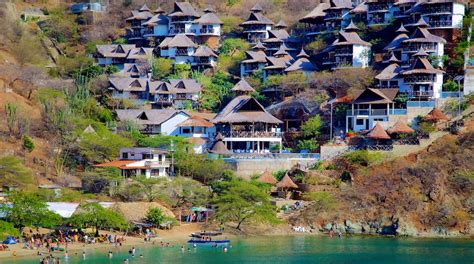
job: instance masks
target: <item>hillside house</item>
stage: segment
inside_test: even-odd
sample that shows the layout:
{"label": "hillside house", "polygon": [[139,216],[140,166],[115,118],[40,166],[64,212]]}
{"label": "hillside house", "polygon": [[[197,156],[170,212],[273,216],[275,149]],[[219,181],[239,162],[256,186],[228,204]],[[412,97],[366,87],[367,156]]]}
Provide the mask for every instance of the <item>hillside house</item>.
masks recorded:
{"label": "hillside house", "polygon": [[244,33],[246,36],[248,42],[255,45],[258,41],[262,41],[269,38],[269,31],[272,30],[273,23],[271,20],[264,16],[263,12],[263,8],[257,3],[250,11],[251,13],[247,20],[240,24],[243,29]]}
{"label": "hillside house", "polygon": [[114,44],[108,45],[96,45],[96,51],[94,55],[96,59],[96,63],[101,66],[115,65],[120,69],[124,69],[124,64],[129,63],[137,63],[140,61],[148,61],[153,55],[153,49],[151,48],[136,47],[136,45]]}
{"label": "hillside house", "polygon": [[337,39],[332,44],[328,53],[328,57],[324,59],[322,64],[328,68],[333,69],[344,67],[365,68],[369,66],[371,54],[371,44],[361,39],[357,33],[358,28],[352,21],[344,30],[339,32]]}
{"label": "hillside house", "polygon": [[256,91],[243,79],[231,89],[237,95],[210,121],[216,125],[217,129],[223,136],[222,140],[228,150],[235,153],[269,153],[272,149],[276,149],[281,153],[282,142],[281,127],[282,121],[276,118],[266,111],[264,107],[254,98],[248,94]]}
{"label": "hillside house", "polygon": [[169,175],[170,162],[165,158],[168,151],[156,148],[122,148],[120,150],[119,159],[111,162],[95,165],[95,167],[112,167],[120,169],[121,173],[124,178],[136,177],[155,178],[168,177]]}
{"label": "hillside house", "polygon": [[172,37],[168,37],[163,40],[158,47],[159,47],[160,51],[160,56],[163,57],[169,58],[174,60],[176,64],[183,64],[187,63],[189,64],[193,63],[194,59],[194,55],[198,45],[185,34],[181,33]]}
{"label": "hillside house", "polygon": [[391,116],[406,115],[406,110],[402,109],[396,109],[394,100],[399,91],[398,88],[393,88],[377,89],[369,88],[354,95],[354,98],[350,104],[350,108],[346,114],[346,131],[350,130],[355,131],[370,130],[379,122],[388,122]]}
{"label": "hillside house", "polygon": [[158,43],[162,40],[169,35],[169,18],[165,14],[165,13],[161,8],[157,8],[154,12],[155,14],[149,19],[141,24],[143,28],[143,37],[149,40],[153,40],[154,43]]}
{"label": "hillside house", "polygon": [[262,42],[258,41],[256,45],[249,50],[245,52],[246,54],[246,59],[240,62],[240,71],[242,79],[245,76],[252,74],[254,72],[258,71],[263,70],[266,65],[267,61],[265,51],[265,46],[263,46]]}
{"label": "hillside house", "polygon": [[154,16],[151,11],[145,3],[140,9],[132,11],[132,15],[125,20],[129,25],[126,36],[128,41],[128,43],[132,43],[141,46],[145,44],[145,39],[143,36],[147,28],[141,24],[145,23],[148,20]]}

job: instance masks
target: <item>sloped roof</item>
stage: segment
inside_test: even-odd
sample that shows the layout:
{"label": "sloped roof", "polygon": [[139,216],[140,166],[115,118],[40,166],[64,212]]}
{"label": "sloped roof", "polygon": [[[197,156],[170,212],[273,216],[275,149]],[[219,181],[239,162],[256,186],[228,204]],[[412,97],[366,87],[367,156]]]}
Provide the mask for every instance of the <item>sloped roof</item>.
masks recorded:
{"label": "sloped roof", "polygon": [[444,71],[437,69],[435,69],[427,59],[422,57],[417,57],[417,58],[411,66],[409,70],[404,71],[401,73],[402,75],[421,74],[439,74],[444,73]]}
{"label": "sloped roof", "polygon": [[164,25],[168,25],[169,21],[168,17],[160,13],[156,15],[155,15],[152,17],[147,21],[143,23],[142,24],[142,25],[147,26]]}
{"label": "sloped roof", "polygon": [[410,127],[404,122],[400,120],[398,120],[392,127],[387,130],[388,133],[391,134],[401,134],[405,133],[406,134],[413,133],[416,131]]}
{"label": "sloped roof", "polygon": [[260,50],[258,51],[246,51],[247,59],[243,60],[242,63],[254,63],[258,62],[261,63],[265,63],[266,61],[266,53]]}
{"label": "sloped roof", "polygon": [[213,127],[214,125],[214,124],[203,118],[198,116],[191,116],[191,117],[184,121],[178,124],[178,127]]}
{"label": "sloped roof", "polygon": [[250,48],[253,50],[265,50],[266,47],[263,44],[260,39],[258,39],[257,44]]}
{"label": "sloped roof", "polygon": [[265,170],[261,176],[256,180],[259,182],[274,185],[278,182],[274,176],[267,170]]}
{"label": "sloped roof", "polygon": [[175,2],[173,11],[168,15],[171,17],[189,16],[192,17],[200,17],[200,16],[194,8],[189,2]]}
{"label": "sloped roof", "polygon": [[227,104],[216,116],[212,121],[214,124],[221,123],[265,123],[278,124],[282,123],[282,122],[267,112],[263,106],[254,98],[250,96],[246,95],[241,95],[236,97]]}
{"label": "sloped roof", "polygon": [[289,189],[294,188],[292,189],[297,189],[298,187],[294,182],[289,176],[287,173],[286,173],[284,177],[277,183],[277,187],[283,189]]}
{"label": "sloped roof", "polygon": [[391,63],[400,63],[401,61],[397,58],[393,52],[392,52],[391,56],[388,61]]}
{"label": "sloped roof", "polygon": [[291,56],[288,56],[288,54],[284,57],[267,57],[267,66],[263,68],[267,70],[272,69],[284,69],[289,66],[291,65],[290,62],[292,60]]}
{"label": "sloped roof", "polygon": [[353,9],[350,12],[350,13],[355,14],[367,13],[368,12],[368,8],[365,2],[362,2]]}
{"label": "sloped roof", "polygon": [[380,80],[391,80],[397,77],[401,71],[401,67],[396,63],[392,63],[385,68],[376,76],[375,75],[375,79]]}
{"label": "sloped roof", "polygon": [[184,34],[177,34],[172,38],[168,37],[163,40],[158,47],[163,48],[177,48],[182,47],[180,48],[191,47],[197,47],[198,45],[194,42],[187,36]]}
{"label": "sloped roof", "polygon": [[130,50],[136,48],[136,46],[135,45],[115,44],[109,44],[107,45],[96,45],[96,49],[98,54],[104,57],[123,58],[125,58],[128,54]]}
{"label": "sloped roof", "polygon": [[302,71],[309,72],[313,71],[317,71],[319,69],[306,57],[299,57],[294,63],[287,68],[286,67],[285,72]]}
{"label": "sloped roof", "polygon": [[348,9],[352,9],[352,1],[350,0],[330,0],[330,8],[333,9],[342,9],[340,8]]}
{"label": "sloped roof", "polygon": [[150,11],[145,11],[133,10],[132,12],[132,16],[126,19],[126,21],[137,20],[146,20],[154,16],[153,15]]}
{"label": "sloped roof", "polygon": [[142,12],[147,11],[151,11],[145,3],[138,11]]}
{"label": "sloped roof", "polygon": [[305,51],[303,48],[299,51],[301,52],[297,55],[297,58],[309,58],[309,56]]}
{"label": "sloped roof", "polygon": [[308,14],[302,18],[301,17],[300,22],[303,22],[311,20],[318,18],[324,18],[326,15],[325,10],[327,10],[330,6],[329,4],[325,3],[320,3]]}
{"label": "sloped roof", "polygon": [[[269,39],[264,40],[264,42],[281,41],[286,40],[290,38],[290,34],[284,29],[279,29],[275,30],[271,30],[267,32],[269,32]],[[277,40],[272,40],[272,39],[276,39]]]}
{"label": "sloped roof", "polygon": [[446,43],[446,40],[443,38],[432,34],[425,28],[417,28],[410,37],[409,39],[403,41],[404,43],[419,42],[423,42],[442,43]]}
{"label": "sloped roof", "polygon": [[198,93],[202,91],[202,84],[198,82],[194,79],[170,79],[169,81],[171,85],[176,93]]}
{"label": "sloped roof", "polygon": [[147,71],[147,65],[134,63],[125,63],[124,66],[124,68],[118,72],[114,73],[113,76],[122,77],[130,77],[136,75],[146,75]]}
{"label": "sloped roof", "polygon": [[426,116],[422,118],[425,121],[433,121],[435,122],[440,121],[446,121],[450,119],[438,109],[436,107],[432,109]]}
{"label": "sloped roof", "polygon": [[368,88],[355,94],[352,103],[357,104],[364,104],[368,103],[375,104],[381,104],[392,103],[399,91],[399,89],[397,88],[376,89],[372,88]]}
{"label": "sloped roof", "polygon": [[199,18],[194,21],[195,22],[199,24],[205,24],[203,25],[210,24],[220,24],[222,25],[223,23],[218,17],[215,13],[211,12],[207,12]]}
{"label": "sloped roof", "polygon": [[354,31],[359,31],[360,29],[354,24],[353,20],[351,20],[349,25],[343,29],[347,32]]}
{"label": "sloped roof", "polygon": [[362,40],[359,35],[355,32],[350,32],[340,31],[339,34],[338,39],[332,44],[336,46],[341,45],[351,45],[372,46],[372,44],[368,42]]}
{"label": "sloped roof", "polygon": [[380,124],[378,121],[376,124],[370,131],[366,136],[366,137],[374,139],[391,139],[390,137],[384,129]]}
{"label": "sloped roof", "polygon": [[256,3],[250,10],[252,12],[262,12],[263,10],[262,5],[261,7],[260,3]]}
{"label": "sloped roof", "polygon": [[110,77],[109,80],[110,87],[116,90],[121,91],[132,91],[139,92],[146,91],[148,83],[148,79],[146,78],[141,78],[121,77]]}
{"label": "sloped roof", "polygon": [[289,26],[282,20],[280,20],[275,26],[275,28],[286,28]]}
{"label": "sloped roof", "polygon": [[150,93],[155,94],[176,94],[176,92],[175,90],[170,83],[166,82],[158,81],[154,82],[151,82],[150,85]]}
{"label": "sloped roof", "polygon": [[247,20],[240,24],[241,26],[250,25],[257,25],[255,24],[262,25],[272,25],[274,24],[273,21],[272,21],[266,17],[261,13],[251,13]]}
{"label": "sloped roof", "polygon": [[153,48],[147,48],[139,47],[141,48],[136,48],[130,49],[130,50],[126,58],[129,59],[141,59],[146,60],[152,56],[153,54]]}
{"label": "sloped roof", "polygon": [[409,31],[404,27],[403,22],[398,29],[397,28],[396,32],[401,33],[408,33]]}
{"label": "sloped roof", "polygon": [[395,2],[394,5],[398,5],[409,4],[413,4],[417,3],[417,0],[399,0]]}
{"label": "sloped roof", "polygon": [[425,20],[425,19],[421,17],[417,22],[418,23],[413,24],[412,26],[416,27],[423,28],[429,27],[429,25]]}
{"label": "sloped roof", "polygon": [[233,92],[242,92],[251,93],[255,92],[255,89],[243,78],[230,90]]}
{"label": "sloped roof", "polygon": [[145,124],[156,125],[160,125],[164,122],[168,120],[176,115],[181,112],[187,115],[187,114],[181,111],[174,110],[170,109],[154,109],[150,110],[134,109],[128,109],[124,110],[116,110],[117,116],[120,121],[127,120],[134,121],[138,124],[145,125]]}
{"label": "sloped roof", "polygon": [[402,42],[405,40],[409,39],[408,35],[407,35],[404,33],[398,35],[383,49],[386,50],[391,50],[396,49],[400,47]]}
{"label": "sloped roof", "polygon": [[193,56],[196,57],[215,57],[217,58],[218,56],[212,49],[207,46],[203,45],[202,45],[198,47],[198,48],[195,52]]}

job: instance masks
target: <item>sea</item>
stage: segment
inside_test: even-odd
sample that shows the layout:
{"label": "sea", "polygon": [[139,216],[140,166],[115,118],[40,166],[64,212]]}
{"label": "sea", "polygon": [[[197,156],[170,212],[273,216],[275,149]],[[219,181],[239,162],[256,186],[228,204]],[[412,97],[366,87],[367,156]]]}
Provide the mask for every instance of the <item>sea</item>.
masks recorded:
{"label": "sea", "polygon": [[[381,237],[348,237],[336,238],[309,236],[267,236],[263,237],[241,238],[232,239],[231,244],[226,252],[221,248],[188,246],[184,240],[181,244],[175,244],[168,247],[161,247],[159,243],[154,246],[137,246],[135,257],[128,253],[130,248],[115,249],[112,245],[113,256],[110,260],[107,256],[108,249],[86,249],[84,259],[80,251],[77,255],[71,252],[66,260],[61,254],[61,263],[74,264],[82,264],[89,263],[94,264],[127,263],[123,261],[128,258],[128,263],[149,264],[154,263],[201,263],[205,264],[216,263],[360,263],[368,264],[401,263],[407,264],[412,263],[454,263],[458,264],[465,263],[474,264],[474,240],[460,239],[433,239]],[[39,257],[25,259],[0,260],[1,263],[35,264],[39,263]],[[184,245],[184,250],[180,247]]]}

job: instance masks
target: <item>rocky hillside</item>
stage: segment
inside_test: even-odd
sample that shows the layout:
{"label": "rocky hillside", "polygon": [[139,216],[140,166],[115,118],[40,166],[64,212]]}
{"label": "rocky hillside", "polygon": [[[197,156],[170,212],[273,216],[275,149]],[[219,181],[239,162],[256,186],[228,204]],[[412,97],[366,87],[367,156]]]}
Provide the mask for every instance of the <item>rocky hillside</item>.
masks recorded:
{"label": "rocky hillside", "polygon": [[[318,231],[327,231],[332,228],[342,232],[370,234],[394,234],[414,236],[472,236],[474,232],[472,216],[474,211],[474,134],[473,119],[470,117],[464,132],[458,136],[452,135],[447,135],[441,138],[424,150],[418,153],[372,165],[360,164],[341,165],[347,169],[346,173],[339,171],[329,173],[332,180],[331,188],[326,188],[327,192],[319,192],[319,197],[314,205],[293,216],[289,221],[295,225],[307,225]],[[352,181],[340,183],[340,176],[351,174]],[[318,185],[328,184],[320,180]],[[311,172],[315,174],[321,174],[321,172]],[[325,197],[320,193],[327,193]]]}

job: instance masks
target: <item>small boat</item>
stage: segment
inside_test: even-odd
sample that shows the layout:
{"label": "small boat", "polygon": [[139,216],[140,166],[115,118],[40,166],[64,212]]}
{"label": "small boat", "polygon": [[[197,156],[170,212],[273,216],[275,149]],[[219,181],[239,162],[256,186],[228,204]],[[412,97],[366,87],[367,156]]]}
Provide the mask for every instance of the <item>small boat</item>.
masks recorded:
{"label": "small boat", "polygon": [[188,244],[192,244],[194,246],[213,246],[218,247],[227,246],[230,244],[230,240],[224,239],[214,239],[215,237],[222,236],[222,232],[196,232],[198,233],[193,233],[189,236],[192,238],[188,241]]}

